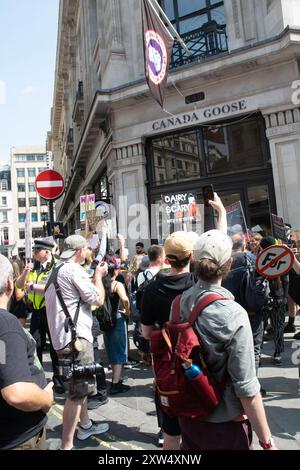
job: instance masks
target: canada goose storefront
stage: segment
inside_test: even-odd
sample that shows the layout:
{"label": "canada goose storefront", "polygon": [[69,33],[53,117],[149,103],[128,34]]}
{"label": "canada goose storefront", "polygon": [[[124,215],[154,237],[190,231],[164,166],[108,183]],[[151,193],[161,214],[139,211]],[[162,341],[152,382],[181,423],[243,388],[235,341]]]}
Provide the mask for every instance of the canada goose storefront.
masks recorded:
{"label": "canada goose storefront", "polygon": [[[260,113],[252,113],[229,120],[197,125],[196,118],[191,113],[181,119],[190,119],[191,127],[171,132],[172,118],[159,121],[153,124],[156,132],[160,129],[165,132],[147,139],[147,150],[149,193],[149,202],[152,204],[161,202],[166,194],[194,194],[197,203],[203,202],[202,195],[202,187],[212,184],[214,189],[221,197],[225,206],[241,201],[248,227],[259,225],[268,233],[271,229],[271,213],[276,213],[276,207],[269,144],[267,139],[264,119]],[[218,110],[211,109],[206,111],[217,116]],[[223,115],[226,110],[220,110]],[[242,106],[240,102],[235,106]]]}

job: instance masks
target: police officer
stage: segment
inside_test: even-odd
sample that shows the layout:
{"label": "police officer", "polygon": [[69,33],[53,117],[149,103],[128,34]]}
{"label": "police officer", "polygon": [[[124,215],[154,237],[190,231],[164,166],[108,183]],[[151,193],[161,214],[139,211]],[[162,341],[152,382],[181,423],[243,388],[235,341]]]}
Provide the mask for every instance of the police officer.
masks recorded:
{"label": "police officer", "polygon": [[16,282],[16,286],[27,291],[28,299],[32,305],[32,312],[30,328],[30,332],[36,342],[37,348],[37,355],[42,365],[43,361],[43,351],[45,347],[47,334],[50,341],[50,354],[52,363],[53,373],[54,391],[63,393],[63,388],[60,381],[58,371],[58,360],[57,355],[53,347],[49,332],[46,313],[46,308],[44,294],[44,290],[49,276],[56,262],[52,252],[55,244],[52,238],[42,238],[34,240],[33,250],[35,263],[32,267],[31,262],[27,262],[21,275]]}

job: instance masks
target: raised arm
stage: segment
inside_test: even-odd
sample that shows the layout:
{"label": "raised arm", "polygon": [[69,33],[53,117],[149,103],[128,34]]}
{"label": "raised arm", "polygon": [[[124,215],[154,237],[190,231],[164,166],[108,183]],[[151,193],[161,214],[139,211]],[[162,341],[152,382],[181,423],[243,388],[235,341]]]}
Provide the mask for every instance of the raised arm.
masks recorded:
{"label": "raised arm", "polygon": [[220,198],[217,194],[218,193],[214,193],[214,201],[210,200],[209,203],[213,209],[217,211],[218,215],[217,225],[217,229],[222,232],[226,234],[227,234],[227,217],[226,210]]}

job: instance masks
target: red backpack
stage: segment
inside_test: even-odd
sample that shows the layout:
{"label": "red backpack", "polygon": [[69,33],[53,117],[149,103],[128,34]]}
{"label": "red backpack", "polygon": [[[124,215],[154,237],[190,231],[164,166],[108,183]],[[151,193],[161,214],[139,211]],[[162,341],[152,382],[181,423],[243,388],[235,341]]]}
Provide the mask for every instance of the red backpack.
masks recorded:
{"label": "red backpack", "polygon": [[[195,306],[187,322],[180,323],[180,303],[181,295],[177,296],[172,305],[172,317],[162,330],[156,330],[152,332],[150,344],[156,389],[163,411],[172,416],[184,416],[194,418],[206,417],[221,401],[225,386],[225,381],[221,384],[216,382],[210,377],[205,363],[202,356],[203,351],[197,335],[193,327],[196,320],[205,308],[216,300],[229,300],[221,295],[212,293],[204,296]],[[191,380],[186,377],[184,365],[197,364],[200,368],[201,373],[195,378]]]}

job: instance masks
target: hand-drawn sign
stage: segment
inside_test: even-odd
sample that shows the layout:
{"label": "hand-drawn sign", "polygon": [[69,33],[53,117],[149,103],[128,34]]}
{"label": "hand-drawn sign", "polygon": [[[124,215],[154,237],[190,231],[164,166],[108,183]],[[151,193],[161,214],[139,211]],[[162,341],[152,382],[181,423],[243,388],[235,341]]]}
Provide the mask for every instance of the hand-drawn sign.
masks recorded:
{"label": "hand-drawn sign", "polygon": [[261,275],[269,279],[273,279],[284,275],[290,271],[293,265],[294,261],[294,254],[287,246],[283,245],[273,245],[268,247],[259,254],[256,260],[256,271]]}

